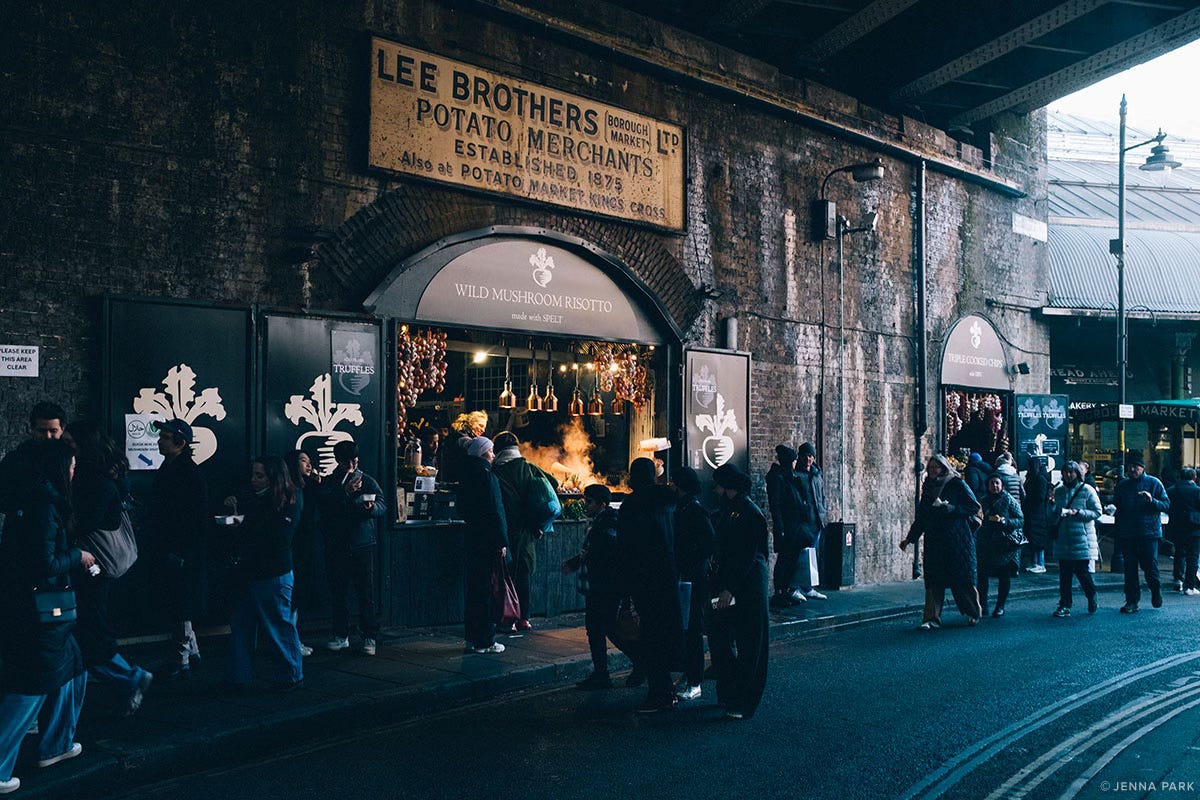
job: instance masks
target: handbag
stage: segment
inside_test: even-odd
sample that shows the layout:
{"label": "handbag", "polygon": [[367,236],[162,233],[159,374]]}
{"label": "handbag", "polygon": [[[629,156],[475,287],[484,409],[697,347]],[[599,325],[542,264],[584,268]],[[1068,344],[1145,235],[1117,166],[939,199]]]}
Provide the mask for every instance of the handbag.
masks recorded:
{"label": "handbag", "polygon": [[38,624],[54,624],[75,621],[77,617],[77,608],[75,592],[69,587],[62,588],[33,586],[33,595],[36,620]]}
{"label": "handbag", "polygon": [[103,573],[112,578],[120,578],[131,568],[138,558],[138,551],[136,539],[128,510],[121,508],[119,526],[113,530],[97,529],[79,538],[79,547],[93,554]]}
{"label": "handbag", "polygon": [[622,643],[639,641],[641,637],[641,620],[631,597],[627,596],[622,599],[618,609],[616,624],[616,631]]}
{"label": "handbag", "polygon": [[510,625],[520,620],[522,616],[518,597],[515,586],[506,564],[504,557],[498,556],[492,570],[491,579],[492,605],[494,621],[502,625]]}

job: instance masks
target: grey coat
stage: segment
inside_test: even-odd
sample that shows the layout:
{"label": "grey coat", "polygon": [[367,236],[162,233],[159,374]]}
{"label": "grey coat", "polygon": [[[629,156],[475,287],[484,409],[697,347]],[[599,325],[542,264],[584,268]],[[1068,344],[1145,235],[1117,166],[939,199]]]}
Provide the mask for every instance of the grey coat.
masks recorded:
{"label": "grey coat", "polygon": [[[1094,521],[1101,516],[1102,510],[1096,490],[1086,483],[1077,483],[1070,488],[1064,485],[1056,487],[1054,505],[1050,515],[1051,525],[1058,520],[1058,534],[1053,547],[1054,556],[1058,559],[1078,560],[1085,561],[1096,557],[1098,545]],[[1078,510],[1076,515],[1063,517],[1061,512],[1068,508]]]}

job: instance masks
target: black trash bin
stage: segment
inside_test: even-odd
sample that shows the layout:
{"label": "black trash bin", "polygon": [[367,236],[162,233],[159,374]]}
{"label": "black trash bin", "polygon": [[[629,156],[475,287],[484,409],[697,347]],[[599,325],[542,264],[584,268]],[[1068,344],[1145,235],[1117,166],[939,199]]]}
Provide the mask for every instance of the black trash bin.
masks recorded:
{"label": "black trash bin", "polygon": [[821,588],[836,590],[854,584],[856,527],[855,523],[837,522],[830,522],[822,535],[822,548]]}

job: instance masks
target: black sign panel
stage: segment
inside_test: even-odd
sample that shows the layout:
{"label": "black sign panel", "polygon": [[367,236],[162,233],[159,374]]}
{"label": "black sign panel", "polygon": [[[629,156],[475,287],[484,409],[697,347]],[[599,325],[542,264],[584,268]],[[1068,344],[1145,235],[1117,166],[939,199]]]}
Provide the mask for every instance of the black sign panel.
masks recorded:
{"label": "black sign panel", "polygon": [[1029,457],[1048,457],[1049,470],[1061,469],[1066,460],[1068,396],[1056,394],[1044,395],[1033,395],[1017,394],[1015,398],[1016,461],[1018,470],[1027,469]]}
{"label": "black sign panel", "polygon": [[184,419],[194,430],[193,456],[209,482],[211,498],[222,498],[245,485],[249,453],[250,409],[249,311],[164,302],[110,299],[109,305],[107,404],[110,430],[116,442],[130,458],[134,493],[144,499],[157,466],[156,435],[144,423],[155,417]]}
{"label": "black sign panel", "polygon": [[750,473],[749,429],[750,423],[750,354],[699,350],[687,350],[684,386],[685,449],[686,464],[697,470],[706,486],[710,483],[713,471],[723,464],[732,463]]}
{"label": "black sign panel", "polygon": [[382,483],[388,479],[382,472],[380,445],[384,423],[382,351],[382,335],[380,323],[264,314],[265,358],[263,373],[263,402],[266,452],[281,455],[298,448],[308,453],[317,471],[328,475],[335,466],[332,451],[337,441],[352,440],[358,444],[361,468]]}

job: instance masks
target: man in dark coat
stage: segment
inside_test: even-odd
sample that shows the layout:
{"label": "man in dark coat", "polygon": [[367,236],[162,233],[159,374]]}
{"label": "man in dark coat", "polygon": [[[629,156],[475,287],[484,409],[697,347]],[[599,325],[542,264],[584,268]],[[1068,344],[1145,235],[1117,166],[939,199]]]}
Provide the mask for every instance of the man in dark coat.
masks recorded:
{"label": "man in dark coat", "polygon": [[812,574],[804,560],[810,555],[805,550],[812,548],[819,555],[821,536],[827,523],[827,509],[824,492],[822,472],[815,464],[816,458],[815,447],[810,443],[806,442],[799,446],[794,481],[800,500],[799,540],[802,548],[798,574],[793,580],[802,595],[807,599],[826,600],[826,596],[815,588]]}
{"label": "man in dark coat", "polygon": [[504,645],[495,641],[495,611],[492,600],[491,578],[498,561],[508,556],[507,525],[498,482],[490,467],[493,457],[492,441],[482,436],[476,436],[469,443],[461,467],[458,500],[458,508],[465,522],[464,539],[464,580],[465,600],[464,613],[466,648],[468,652],[483,654],[504,652]]}
{"label": "man in dark coat", "polygon": [[199,662],[200,655],[192,621],[205,614],[207,605],[207,576],[206,567],[210,521],[207,484],[192,456],[193,433],[190,425],[181,418],[155,423],[159,432],[158,449],[165,459],[154,478],[149,514],[152,537],[152,551],[156,554],[162,594],[161,599],[172,625],[170,650],[161,669],[170,680],[189,677],[192,662]]}
{"label": "man in dark coat", "polygon": [[1048,516],[1053,503],[1051,482],[1045,457],[1031,456],[1028,461],[1022,508],[1024,518],[1023,529],[1029,541],[1028,547],[1030,564],[1025,571],[1038,574],[1046,572],[1045,561],[1045,550],[1048,546],[1051,521]]}
{"label": "man in dark coat", "polygon": [[1188,596],[1200,595],[1200,584],[1197,577],[1198,562],[1200,562],[1200,487],[1196,482],[1196,469],[1188,467],[1181,470],[1179,481],[1167,492],[1170,504],[1169,528],[1172,539],[1176,546],[1175,567],[1177,581],[1181,582],[1179,588]]}
{"label": "man in dark coat", "polygon": [[620,648],[616,635],[616,621],[621,591],[620,561],[617,540],[617,513],[611,506],[612,491],[602,484],[591,484],[584,489],[583,496],[584,507],[590,521],[581,552],[563,563],[561,570],[563,574],[584,571],[579,580],[579,589],[585,596],[585,626],[593,668],[592,674],[575,685],[583,690],[606,689],[612,686],[608,670],[607,645],[609,639]]}
{"label": "man in dark coat", "polygon": [[1162,534],[1160,514],[1170,509],[1170,500],[1163,485],[1157,478],[1146,474],[1143,456],[1140,451],[1129,451],[1125,457],[1125,478],[1116,487],[1113,498],[1117,544],[1125,559],[1125,576],[1124,585],[1126,604],[1119,609],[1122,614],[1137,613],[1141,594],[1138,571],[1140,565],[1151,593],[1152,605],[1158,609],[1163,603],[1158,564],[1158,550]]}
{"label": "man in dark coat", "polygon": [[711,586],[717,597],[711,612],[709,639],[712,662],[717,675],[717,701],[726,707],[725,718],[736,720],[748,719],[755,713],[765,689],[769,647],[767,581],[767,534],[765,517],[749,497],[751,478],[733,464],[726,464],[715,470],[713,477],[721,508],[714,517],[717,568]]}
{"label": "man in dark coat", "polygon": [[773,573],[774,593],[770,604],[775,607],[785,607],[807,602],[807,598],[793,583],[803,546],[800,522],[801,516],[801,501],[795,483],[795,465],[798,455],[790,446],[781,443],[775,447],[776,460],[769,469],[765,479],[772,526],[772,542],[776,557]]}
{"label": "man in dark coat", "polygon": [[375,581],[379,519],[383,518],[387,509],[381,489],[375,479],[360,470],[356,442],[347,439],[333,446],[337,467],[322,484],[319,497],[319,518],[325,544],[325,560],[332,607],[332,635],[326,644],[327,650],[338,651],[349,647],[349,586],[353,584],[360,611],[361,653],[375,656],[379,627],[379,611],[375,590]]}
{"label": "man in dark coat", "polygon": [[646,674],[649,692],[637,709],[639,713],[652,713],[674,708],[675,699],[672,691],[670,670],[682,647],[682,623],[674,545],[674,499],[668,487],[656,485],[655,463],[649,458],[638,458],[631,463],[628,481],[632,493],[623,501],[618,517],[618,543],[626,585],[641,619],[641,641],[635,651],[634,664]]}
{"label": "man in dark coat", "polygon": [[[23,485],[24,475],[28,472],[29,450],[37,442],[61,438],[65,433],[66,415],[62,408],[55,403],[42,401],[34,405],[29,416],[29,438],[7,453],[0,462],[0,520],[11,512],[14,502],[18,502],[22,499],[18,487]],[[0,524],[0,536],[3,529]]]}

